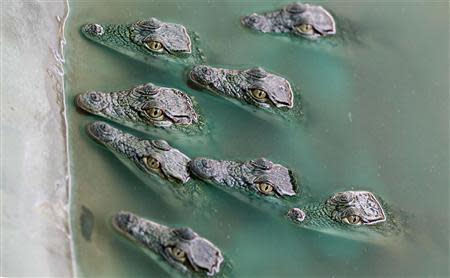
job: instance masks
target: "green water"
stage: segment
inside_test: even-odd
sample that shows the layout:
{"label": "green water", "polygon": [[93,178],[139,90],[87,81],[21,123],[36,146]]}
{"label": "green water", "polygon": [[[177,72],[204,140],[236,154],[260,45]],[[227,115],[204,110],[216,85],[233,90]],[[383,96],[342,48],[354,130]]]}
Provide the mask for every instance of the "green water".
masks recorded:
{"label": "green water", "polygon": [[[233,262],[233,277],[312,277],[381,276],[400,277],[448,276],[449,246],[449,71],[448,64],[449,30],[448,2],[352,1],[333,1],[321,3],[349,28],[343,38],[337,38],[334,42],[316,45],[297,39],[259,35],[240,27],[239,17],[252,12],[274,9],[289,1],[142,1],[70,1],[71,11],[66,31],[66,79],[72,179],[72,223],[78,274],[84,277],[158,277],[167,275],[157,264],[114,232],[109,224],[110,216],[119,210],[128,210],[169,225],[188,225],[220,247]],[[134,133],[142,136],[163,138],[190,156],[208,156],[225,159],[248,159],[263,156],[292,168],[301,176],[308,194],[320,200],[339,190],[363,189],[375,192],[404,213],[407,218],[406,236],[387,242],[362,242],[297,228],[278,221],[214,188],[207,189],[215,205],[213,218],[195,217],[189,210],[177,208],[166,203],[109,152],[92,142],[86,135],[85,125],[96,118],[76,109],[72,101],[76,94],[90,90],[118,90],[146,82],[182,89],[196,98],[208,122],[210,135],[200,138],[191,138],[165,133]],[[243,67],[258,65],[284,76],[301,88],[305,118],[301,121],[284,122],[278,119],[256,117],[252,112],[221,98],[188,88],[182,68],[165,64],[153,66],[140,63],[83,39],[78,30],[86,22],[111,23],[125,23],[152,16],[167,21],[181,23],[199,33],[204,51],[210,64]],[[83,205],[92,212],[89,237],[83,237],[80,222]]]}

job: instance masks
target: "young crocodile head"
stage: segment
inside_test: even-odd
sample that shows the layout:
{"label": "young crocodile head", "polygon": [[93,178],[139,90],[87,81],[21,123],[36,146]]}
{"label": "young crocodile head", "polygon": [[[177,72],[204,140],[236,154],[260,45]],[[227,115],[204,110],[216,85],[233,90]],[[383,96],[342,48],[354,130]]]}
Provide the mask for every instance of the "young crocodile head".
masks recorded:
{"label": "young crocodile head", "polygon": [[132,213],[123,211],[116,214],[113,218],[112,222],[117,231],[121,233],[131,240],[136,243],[159,259],[158,262],[162,262],[186,274],[196,275],[197,274],[205,274],[209,276],[213,276],[219,273],[221,269],[221,265],[224,260],[223,256],[219,248],[206,239],[200,236],[189,228],[171,228],[140,217]]}
{"label": "young crocodile head", "polygon": [[115,128],[103,122],[97,121],[87,125],[87,131],[90,136],[98,142],[106,147],[115,154],[130,161],[143,171],[150,174],[159,176],[165,179],[185,183],[189,181],[190,177],[188,170],[188,166],[189,158],[178,150],[171,147],[165,140],[144,140]]}
{"label": "young crocodile head", "polygon": [[197,65],[192,68],[189,74],[190,80],[201,87],[209,90],[220,95],[236,99],[253,105],[257,107],[269,110],[288,109],[292,108],[294,104],[294,98],[290,83],[285,79],[279,76],[266,72],[262,67],[257,67],[245,70],[232,70],[220,68],[216,68],[205,65]]}
{"label": "young crocodile head", "polygon": [[90,113],[104,117],[117,122],[133,124],[149,125],[157,127],[166,127],[183,125],[188,126],[197,123],[198,116],[195,110],[191,99],[184,92],[171,88],[159,87],[151,83],[137,86],[127,90],[112,92],[105,92],[95,91],[79,94],[76,99],[77,105],[82,109]]}
{"label": "young crocodile head", "polygon": [[243,17],[241,21],[243,25],[253,30],[266,33],[288,33],[303,37],[312,40],[331,35],[336,34],[336,25],[334,19],[330,13],[321,6],[312,5],[304,3],[293,3],[275,11],[267,12],[260,14],[254,13],[250,15]]}
{"label": "young crocodile head", "polygon": [[303,227],[337,235],[349,237],[353,239],[373,239],[380,236],[385,236],[389,234],[394,234],[399,232],[399,228],[396,222],[398,222],[395,216],[388,218],[388,214],[383,207],[383,203],[372,193],[367,191],[345,191],[336,193],[329,197],[326,201],[308,204],[301,208],[293,208],[288,211],[287,215],[289,220]]}
{"label": "young crocodile head", "polygon": [[262,200],[277,204],[289,197],[297,195],[295,181],[290,170],[283,166],[272,162],[264,158],[246,161],[237,161],[217,160],[205,158],[195,158],[189,164],[189,168],[192,174],[198,178],[217,185],[233,195],[238,195],[244,199],[251,200],[255,200],[260,204]]}
{"label": "young crocodile head", "polygon": [[130,56],[146,59],[150,57],[159,58],[179,62],[194,62],[188,59],[198,57],[193,57],[197,50],[193,45],[187,30],[183,25],[172,23],[163,22],[155,18],[151,18],[147,20],[143,20],[130,24],[117,24],[119,25],[90,23],[83,26],[81,31],[88,39]]}
{"label": "young crocodile head", "polygon": [[336,193],[326,201],[325,206],[329,216],[333,220],[345,224],[358,226],[359,225],[373,225],[385,221],[386,217],[383,209],[380,203],[377,199],[371,192],[363,191],[348,191]]}

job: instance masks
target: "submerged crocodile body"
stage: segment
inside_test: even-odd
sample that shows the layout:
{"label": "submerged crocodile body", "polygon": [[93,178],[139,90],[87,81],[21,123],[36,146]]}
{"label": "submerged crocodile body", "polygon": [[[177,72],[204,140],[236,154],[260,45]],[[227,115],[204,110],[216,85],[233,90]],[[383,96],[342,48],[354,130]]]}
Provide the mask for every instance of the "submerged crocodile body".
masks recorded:
{"label": "submerged crocodile body", "polygon": [[199,48],[193,44],[192,36],[195,42],[198,40],[196,35],[188,31],[183,25],[172,23],[163,22],[155,18],[151,18],[147,20],[143,20],[130,24],[104,24],[90,23],[85,25],[81,28],[81,32],[89,39],[117,51],[140,60],[147,61],[151,58],[161,59],[182,64],[195,64],[204,62],[204,57]]}
{"label": "submerged crocodile body", "polygon": [[151,254],[155,261],[161,264],[165,269],[172,268],[182,272],[185,275],[193,277],[216,276],[221,270],[224,259],[221,250],[212,243],[199,235],[189,228],[171,228],[161,224],[140,217],[132,213],[122,211],[113,216],[112,223],[116,230]]}
{"label": "submerged crocodile body", "polygon": [[315,202],[299,207],[291,208],[287,213],[288,219],[299,226],[302,227],[340,236],[348,237],[352,239],[362,240],[373,239],[399,234],[401,230],[400,224],[397,217],[390,213],[390,208],[372,193],[367,191],[346,191],[335,193],[323,202]]}
{"label": "submerged crocodile body", "polygon": [[290,34],[308,39],[313,40],[336,34],[336,25],[333,16],[326,10],[322,6],[312,5],[304,3],[294,3],[283,7],[278,10],[259,14],[255,13],[242,18],[241,22],[244,26],[256,31],[266,33]]}
{"label": "submerged crocodile body", "polygon": [[266,71],[260,67],[243,70],[233,70],[213,67],[205,65],[197,65],[192,68],[189,74],[190,80],[201,87],[209,90],[216,94],[234,99],[267,110],[274,111],[282,109],[286,110],[291,109],[294,105],[294,94],[290,84],[286,79]]}
{"label": "submerged crocodile body", "polygon": [[138,125],[160,127],[190,127],[198,123],[199,119],[198,113],[195,111],[193,102],[189,96],[183,92],[177,89],[161,87],[155,85],[151,83],[143,84],[126,90],[113,92],[107,92],[93,91],[81,94],[76,97],[76,104],[82,109],[88,112],[120,123],[124,123],[130,125]]}

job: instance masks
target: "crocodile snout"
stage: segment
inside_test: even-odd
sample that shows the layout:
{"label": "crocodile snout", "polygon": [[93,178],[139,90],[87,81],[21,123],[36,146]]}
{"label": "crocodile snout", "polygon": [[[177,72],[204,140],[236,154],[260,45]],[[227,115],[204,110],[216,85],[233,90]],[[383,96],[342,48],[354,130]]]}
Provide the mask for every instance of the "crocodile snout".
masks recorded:
{"label": "crocodile snout", "polygon": [[82,27],[83,32],[89,35],[94,36],[102,36],[104,33],[104,29],[102,25],[94,23],[90,23],[85,25]]}
{"label": "crocodile snout", "polygon": [[246,16],[244,16],[241,20],[242,24],[247,27],[248,27],[257,31],[265,32],[269,32],[271,27],[270,26],[270,22],[267,18],[262,15],[261,15],[254,13],[253,14]]}
{"label": "crocodile snout", "polygon": [[215,177],[217,168],[217,163],[215,160],[204,158],[195,158],[190,162],[189,167],[191,172],[195,175],[201,178],[205,179],[209,179]]}
{"label": "crocodile snout", "polygon": [[189,73],[189,76],[190,80],[200,85],[207,86],[210,84],[213,79],[214,75],[214,73],[212,69],[208,66],[204,65],[197,65],[193,67]]}
{"label": "crocodile snout", "polygon": [[104,93],[100,92],[93,91],[91,92],[84,93],[77,95],[76,99],[76,103],[78,107],[88,112],[95,114],[97,114],[107,107],[108,103],[107,102],[107,97]]}
{"label": "crocodile snout", "polygon": [[96,121],[91,123],[87,125],[87,131],[90,136],[98,142],[105,145],[115,140],[118,134],[118,130],[111,126],[105,123],[100,121]]}

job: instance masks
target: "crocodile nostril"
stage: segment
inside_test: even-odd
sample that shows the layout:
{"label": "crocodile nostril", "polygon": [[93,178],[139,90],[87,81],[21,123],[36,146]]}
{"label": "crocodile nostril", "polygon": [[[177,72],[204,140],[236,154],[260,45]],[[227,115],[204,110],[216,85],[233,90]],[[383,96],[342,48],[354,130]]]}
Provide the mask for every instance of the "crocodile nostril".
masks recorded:
{"label": "crocodile nostril", "polygon": [[288,211],[287,216],[294,221],[300,223],[304,221],[306,217],[306,215],[304,211],[298,208],[293,208]]}
{"label": "crocodile nostril", "polygon": [[212,167],[212,163],[208,160],[207,159],[203,159],[202,158],[201,163],[203,166],[203,167],[207,168],[211,168]]}
{"label": "crocodile nostril", "polygon": [[245,17],[245,19],[244,20],[249,23],[256,24],[261,21],[261,17],[257,14],[252,14],[252,15]]}
{"label": "crocodile nostril", "polygon": [[208,76],[212,74],[212,72],[209,68],[205,67],[204,66],[201,70],[203,74],[207,75]]}
{"label": "crocodile nostril", "polygon": [[97,24],[86,24],[83,29],[87,33],[94,36],[100,36],[104,34],[104,29],[101,25]]}
{"label": "crocodile nostril", "polygon": [[96,93],[95,92],[91,92],[93,93],[90,93],[89,97],[91,98],[89,99],[95,102],[97,102],[101,100],[100,96]]}
{"label": "crocodile nostril", "polygon": [[108,130],[108,126],[106,124],[102,123],[100,124],[99,125],[99,129],[103,132],[107,132]]}

